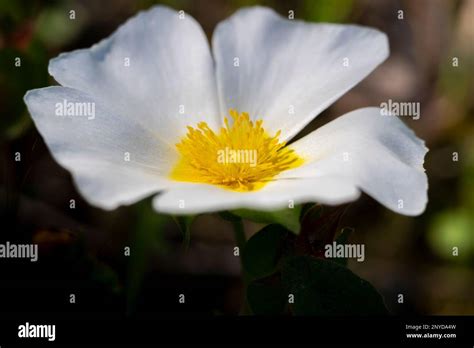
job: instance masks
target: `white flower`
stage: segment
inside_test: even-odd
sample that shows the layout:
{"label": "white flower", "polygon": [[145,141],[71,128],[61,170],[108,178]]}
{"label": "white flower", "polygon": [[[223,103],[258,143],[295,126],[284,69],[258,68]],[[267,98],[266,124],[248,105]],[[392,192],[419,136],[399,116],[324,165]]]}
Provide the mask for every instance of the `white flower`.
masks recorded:
{"label": "white flower", "polygon": [[154,208],[161,212],[185,214],[240,208],[267,210],[287,207],[289,203],[316,202],[333,205],[355,200],[364,191],[385,206],[401,214],[416,215],[424,211],[427,200],[427,178],[423,168],[423,159],[427,150],[421,140],[396,117],[382,116],[379,108],[372,107],[359,109],[342,116],[290,145],[284,145],[316,116],[365,77],[388,56],[387,35],[373,29],[353,25],[315,24],[282,18],[270,9],[259,7],[242,9],[216,27],[212,40],[212,54],[204,33],[194,19],[162,6],[157,6],[130,19],[108,38],[89,48],[63,54],[50,61],[49,73],[62,85],[29,91],[24,98],[34,121],[55,159],[71,173],[80,192],[92,204],[109,210],[123,204],[130,204],[152,194]]}

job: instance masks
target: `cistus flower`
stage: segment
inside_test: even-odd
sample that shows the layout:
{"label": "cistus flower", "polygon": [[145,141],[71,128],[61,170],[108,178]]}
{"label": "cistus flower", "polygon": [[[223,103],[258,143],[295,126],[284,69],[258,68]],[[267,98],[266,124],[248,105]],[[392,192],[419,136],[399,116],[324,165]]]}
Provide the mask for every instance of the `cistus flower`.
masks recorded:
{"label": "cistus flower", "polygon": [[62,54],[50,61],[49,72],[60,85],[29,91],[24,98],[30,113],[54,158],[71,173],[78,189],[89,203],[105,209],[113,209],[154,194],[153,205],[157,211],[178,214],[189,214],[239,208],[270,210],[287,207],[290,203],[316,202],[333,205],[356,200],[362,190],[390,209],[402,214],[415,215],[422,213],[427,201],[427,178],[423,168],[424,155],[427,151],[422,141],[395,116],[382,116],[378,107],[361,108],[344,115],[294,142],[289,143],[312,119],[360,81],[387,58],[389,52],[387,36],[378,30],[354,25],[316,24],[283,18],[268,8],[258,7],[241,9],[217,26],[212,38],[212,54],[203,30],[188,14],[157,6],[130,19],[108,38],[89,48]]}

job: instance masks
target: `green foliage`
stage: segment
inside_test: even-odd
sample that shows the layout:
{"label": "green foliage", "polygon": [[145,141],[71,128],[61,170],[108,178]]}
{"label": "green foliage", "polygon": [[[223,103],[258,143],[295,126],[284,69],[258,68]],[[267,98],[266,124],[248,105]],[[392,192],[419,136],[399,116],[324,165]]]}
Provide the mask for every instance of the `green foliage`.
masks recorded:
{"label": "green foliage", "polygon": [[231,213],[231,212],[226,211],[222,211],[217,214],[223,219],[230,222],[235,222],[243,220],[238,216]]}
{"label": "green foliage", "polygon": [[[46,85],[48,80],[46,66],[47,62],[43,46],[37,42],[30,46],[27,52],[23,52],[13,48],[4,49],[0,51],[0,90],[5,94],[3,100],[4,104],[0,106],[0,110],[4,113],[0,120],[0,125],[2,138],[13,139],[23,134],[28,129],[31,124],[30,118],[26,113],[26,105],[22,102],[23,97],[27,90]],[[21,59],[21,67],[14,66],[18,59]]]}
{"label": "green foliage", "polygon": [[[347,21],[348,18],[352,11],[353,7],[353,0],[304,0],[302,4],[302,8],[303,10],[301,14],[307,20],[318,22],[334,22],[339,23]],[[298,12],[296,15],[298,16]]]}
{"label": "green foliage", "polygon": [[[427,236],[429,245],[437,255],[447,260],[454,262],[462,262],[474,257],[474,237],[472,232],[474,229],[474,220],[472,217],[472,213],[464,209],[454,209],[450,210],[446,210],[436,215],[433,219]],[[458,255],[454,256],[452,251],[455,246],[458,251]]]}
{"label": "green foliage", "polygon": [[279,224],[283,226],[292,232],[298,235],[300,228],[300,219],[301,207],[302,206],[298,205],[293,208],[286,208],[281,210],[273,211],[258,211],[254,210],[244,209],[233,210],[231,213],[242,218],[247,219],[254,222],[261,223],[269,224],[274,223]]}
{"label": "green foliage", "polygon": [[280,225],[272,224],[265,227],[248,240],[243,251],[242,258],[243,266],[248,274],[255,278],[262,278],[275,272],[282,250],[283,245],[287,237],[290,232]]}
{"label": "green foliage", "polygon": [[288,293],[294,295],[295,300],[291,307],[293,313],[299,315],[373,315],[388,314],[382,298],[370,283],[360,278],[346,268],[331,261],[303,256],[296,256],[286,259],[282,266],[281,279]]}
{"label": "green foliage", "polygon": [[333,208],[323,213],[321,206],[315,205],[310,207],[305,206],[301,214],[302,227],[300,235],[296,235],[281,225],[271,224],[263,228],[247,241],[242,256],[242,263],[244,270],[252,279],[247,288],[247,303],[254,314],[283,314],[288,309],[288,295],[294,295],[294,303],[290,303],[291,313],[298,315],[308,315],[387,314],[387,310],[381,297],[370,283],[360,278],[346,268],[347,259],[337,259],[336,262],[324,259],[324,245],[335,240],[339,244],[346,244],[353,230],[346,227],[337,234],[339,221],[346,207]]}
{"label": "green foliage", "polygon": [[[459,193],[459,204],[456,206],[448,205],[442,210],[433,215],[430,222],[428,232],[426,236],[428,245],[431,247],[432,252],[444,260],[456,263],[470,265],[474,260],[474,234],[472,233],[474,229],[474,190],[474,153],[467,150],[461,152],[463,156],[461,178],[458,189]],[[472,147],[469,142],[467,145]]]}
{"label": "green foliage", "polygon": [[[65,6],[59,7],[52,7],[44,9],[39,15],[36,22],[36,36],[44,42],[48,43],[48,45],[59,46],[65,45],[73,40],[80,32],[84,25],[86,13],[80,11],[80,8],[75,8],[76,13],[74,20],[71,21],[69,11],[73,10],[73,9]],[[61,36],[57,34],[61,32]]]}
{"label": "green foliage", "polygon": [[134,311],[136,301],[144,276],[146,273],[150,257],[153,251],[157,249],[163,251],[165,248],[163,234],[164,226],[168,221],[168,217],[164,215],[158,214],[152,209],[149,200],[137,204],[137,222],[129,250],[131,250],[128,263],[127,282],[126,292],[127,300],[127,311],[129,314]]}

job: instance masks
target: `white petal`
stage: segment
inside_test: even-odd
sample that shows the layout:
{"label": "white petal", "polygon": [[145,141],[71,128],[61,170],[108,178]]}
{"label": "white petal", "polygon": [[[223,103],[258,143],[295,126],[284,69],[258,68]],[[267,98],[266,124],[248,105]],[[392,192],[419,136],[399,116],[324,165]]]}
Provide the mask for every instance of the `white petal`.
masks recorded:
{"label": "white petal", "polygon": [[300,155],[307,159],[308,163],[300,167],[281,173],[280,178],[312,178],[333,176],[344,177],[365,192],[390,209],[398,213],[406,215],[419,215],[424,211],[427,201],[427,177],[423,168],[424,156],[428,150],[419,138],[395,116],[382,116],[379,108],[372,107],[356,110],[340,117],[299,140],[290,146]]}
{"label": "white petal", "polygon": [[[389,55],[387,36],[378,30],[352,25],[320,24],[311,24],[296,20],[288,20],[278,15],[271,9],[255,7],[241,10],[225,21],[219,24],[213,36],[213,46],[222,112],[226,112],[230,107],[248,113],[254,118],[263,118],[265,127],[272,133],[282,129],[282,139],[287,140],[295,135],[318,114],[365,77]],[[239,67],[234,66],[238,59]],[[348,66],[343,66],[347,59]]]}
{"label": "white petal", "polygon": [[207,121],[210,126],[217,127],[220,123],[213,62],[207,39],[198,23],[187,13],[182,20],[177,12],[163,6],[157,6],[130,19],[108,38],[89,48],[62,54],[50,62],[49,73],[62,85],[86,92],[107,104],[112,111],[117,111],[137,120],[145,127],[159,133],[160,137],[171,144],[178,142],[178,138],[186,133],[186,126],[202,121]]}
{"label": "white petal", "polygon": [[[153,133],[139,124],[136,119],[110,110],[107,106],[85,93],[67,87],[51,87],[29,91],[25,96],[25,101],[37,128],[56,161],[71,172],[79,190],[90,203],[105,209],[112,209],[121,204],[130,204],[169,185],[165,178],[175,160],[175,153]],[[91,103],[89,111],[94,110],[95,115],[89,112],[89,116],[58,116],[59,106],[66,101],[72,103]],[[127,157],[127,152],[131,161],[126,161]]]}
{"label": "white petal", "polygon": [[325,177],[316,179],[310,178],[288,179],[278,180],[270,183],[258,191],[246,192],[236,192],[211,185],[199,184],[187,184],[173,187],[155,197],[153,201],[154,208],[159,212],[175,214],[192,214],[242,208],[265,210],[281,209],[289,206],[291,201],[295,204],[307,202],[317,202],[334,205],[351,201],[357,199],[360,192],[353,184],[336,177]]}

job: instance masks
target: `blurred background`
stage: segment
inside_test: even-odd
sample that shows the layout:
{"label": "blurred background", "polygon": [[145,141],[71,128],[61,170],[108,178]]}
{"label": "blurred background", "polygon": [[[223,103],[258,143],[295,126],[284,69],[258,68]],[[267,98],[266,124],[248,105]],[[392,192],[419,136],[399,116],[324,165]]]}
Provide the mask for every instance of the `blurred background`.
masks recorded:
{"label": "blurred background", "polygon": [[[255,1],[248,0],[104,1],[20,1],[0,0],[0,149],[2,161],[0,184],[1,231],[0,242],[39,243],[40,262],[29,264],[22,261],[0,259],[0,313],[36,311],[122,315],[126,313],[136,316],[191,313],[202,314],[235,314],[239,311],[242,292],[239,260],[233,255],[234,239],[229,223],[213,215],[201,215],[194,221],[189,249],[185,251],[182,234],[173,219],[152,212],[149,200],[108,212],[90,206],[78,195],[68,172],[55,163],[27,113],[23,100],[26,90],[56,84],[47,72],[48,60],[61,52],[88,47],[109,35],[130,16],[157,3],[162,3],[191,14],[203,27],[210,39],[215,25],[243,6],[259,4],[271,7],[286,17],[291,9],[297,18],[317,22],[355,23],[375,27],[388,34],[392,55],[379,68],[322,114],[305,129],[306,133],[340,115],[356,108],[379,104],[388,100],[421,103],[421,119],[403,119],[430,148],[425,164],[429,180],[429,205],[421,217],[411,218],[395,214],[366,196],[351,205],[343,219],[343,225],[354,227],[351,243],[365,243],[366,262],[349,262],[350,269],[373,284],[383,295],[391,313],[443,314],[474,315],[474,4],[474,0],[456,1],[341,0]],[[263,226],[247,222],[246,229],[249,236]],[[179,293],[186,293],[186,304],[178,304]],[[70,305],[70,294],[76,295],[76,305]],[[398,294],[404,294],[404,304],[398,304]],[[453,247],[459,248],[459,256],[453,256]],[[70,10],[75,10],[75,19],[70,19]],[[17,57],[21,58],[21,67],[15,65]],[[130,247],[130,256],[126,255],[126,247]]]}

